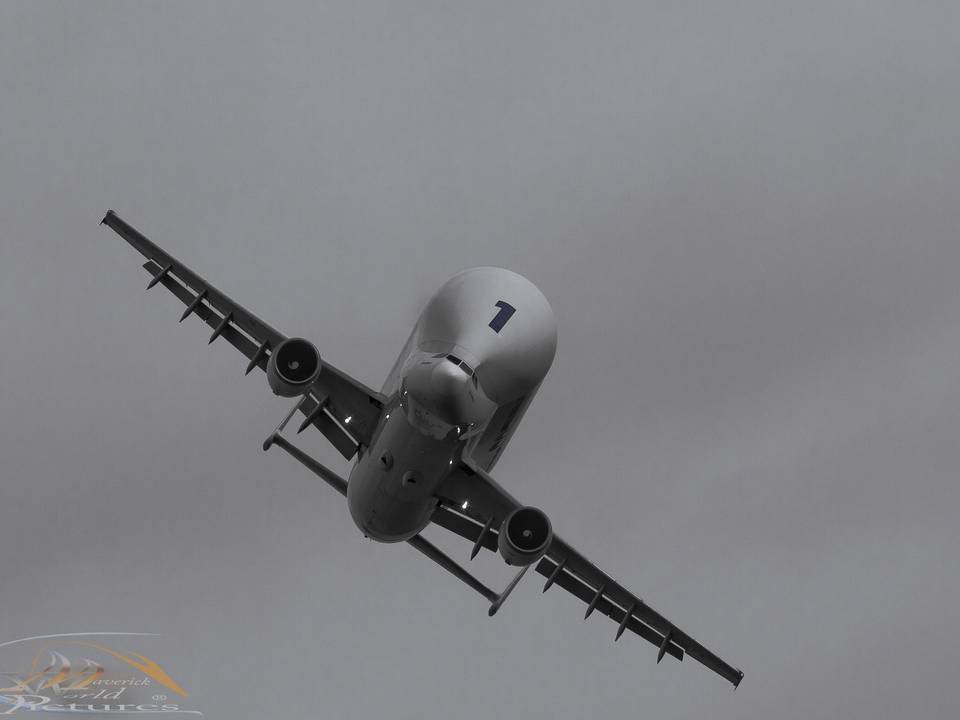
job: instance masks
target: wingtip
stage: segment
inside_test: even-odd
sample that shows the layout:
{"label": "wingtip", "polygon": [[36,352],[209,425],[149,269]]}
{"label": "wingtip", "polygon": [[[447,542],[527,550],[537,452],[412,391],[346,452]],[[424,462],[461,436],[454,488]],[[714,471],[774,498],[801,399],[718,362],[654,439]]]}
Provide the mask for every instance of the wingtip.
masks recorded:
{"label": "wingtip", "polygon": [[107,221],[107,219],[111,217],[116,216],[116,213],[112,209],[108,209],[104,216],[100,221],[100,225],[104,225]]}

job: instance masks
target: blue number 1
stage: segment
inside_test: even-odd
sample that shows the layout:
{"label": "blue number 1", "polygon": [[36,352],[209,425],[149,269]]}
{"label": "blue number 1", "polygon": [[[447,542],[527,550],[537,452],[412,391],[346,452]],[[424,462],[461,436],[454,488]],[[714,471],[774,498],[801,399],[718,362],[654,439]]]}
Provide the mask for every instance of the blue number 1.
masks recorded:
{"label": "blue number 1", "polygon": [[500,309],[494,318],[490,321],[489,325],[495,332],[499,333],[504,326],[516,311],[515,307],[504,301],[500,300],[494,304]]}

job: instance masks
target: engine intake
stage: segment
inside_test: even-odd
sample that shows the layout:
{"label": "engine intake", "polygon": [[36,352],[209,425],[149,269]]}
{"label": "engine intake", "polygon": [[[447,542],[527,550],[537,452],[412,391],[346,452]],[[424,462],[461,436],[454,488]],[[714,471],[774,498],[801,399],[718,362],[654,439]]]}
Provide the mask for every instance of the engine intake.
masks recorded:
{"label": "engine intake", "polygon": [[322,368],[321,357],[316,347],[310,342],[302,338],[287,338],[275,348],[271,354],[267,367],[267,377],[269,385],[275,394],[287,397],[303,394],[318,377]]}
{"label": "engine intake", "polygon": [[509,565],[523,566],[532,564],[541,558],[547,550],[553,537],[551,523],[545,513],[537,508],[527,506],[518,508],[508,515],[500,529],[498,543],[499,552]]}

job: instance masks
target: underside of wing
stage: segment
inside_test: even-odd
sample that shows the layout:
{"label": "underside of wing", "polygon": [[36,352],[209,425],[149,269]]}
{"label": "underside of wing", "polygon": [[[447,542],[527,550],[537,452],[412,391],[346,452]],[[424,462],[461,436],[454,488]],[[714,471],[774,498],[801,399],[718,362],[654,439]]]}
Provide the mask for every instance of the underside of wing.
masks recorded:
{"label": "underside of wing", "polygon": [[[706,648],[601,570],[560,537],[555,535],[546,553],[536,564],[535,571],[547,578],[544,591],[557,584],[587,604],[586,617],[596,611],[619,623],[615,640],[627,629],[658,646],[658,663],[666,654],[682,661],[685,653],[737,686],[743,678],[743,673]],[[482,547],[497,553],[498,547],[498,528],[510,512],[521,505],[487,474],[475,466],[464,464],[452,471],[450,478],[440,488],[441,502],[433,516],[433,522],[474,543],[475,551]]]}
{"label": "underside of wing", "polygon": [[[143,268],[152,276],[147,288],[161,284],[186,306],[181,321],[194,314],[213,329],[209,343],[222,336],[248,359],[246,373],[256,368],[266,370],[271,354],[287,337],[234,301],[136,230],[110,210],[102,221],[148,259]],[[325,361],[317,378],[298,407],[305,417],[301,430],[310,425],[316,427],[344,457],[350,460],[360,447],[368,444],[378,421],[384,401],[384,397]]]}

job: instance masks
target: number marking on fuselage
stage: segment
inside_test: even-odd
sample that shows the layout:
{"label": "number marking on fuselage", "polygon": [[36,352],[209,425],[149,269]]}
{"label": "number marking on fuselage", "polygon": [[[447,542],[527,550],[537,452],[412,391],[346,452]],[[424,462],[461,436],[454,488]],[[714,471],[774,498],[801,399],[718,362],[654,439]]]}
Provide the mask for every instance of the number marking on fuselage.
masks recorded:
{"label": "number marking on fuselage", "polygon": [[495,332],[499,333],[504,326],[516,311],[514,307],[501,299],[494,304],[499,310],[495,317],[490,321],[489,325]]}

